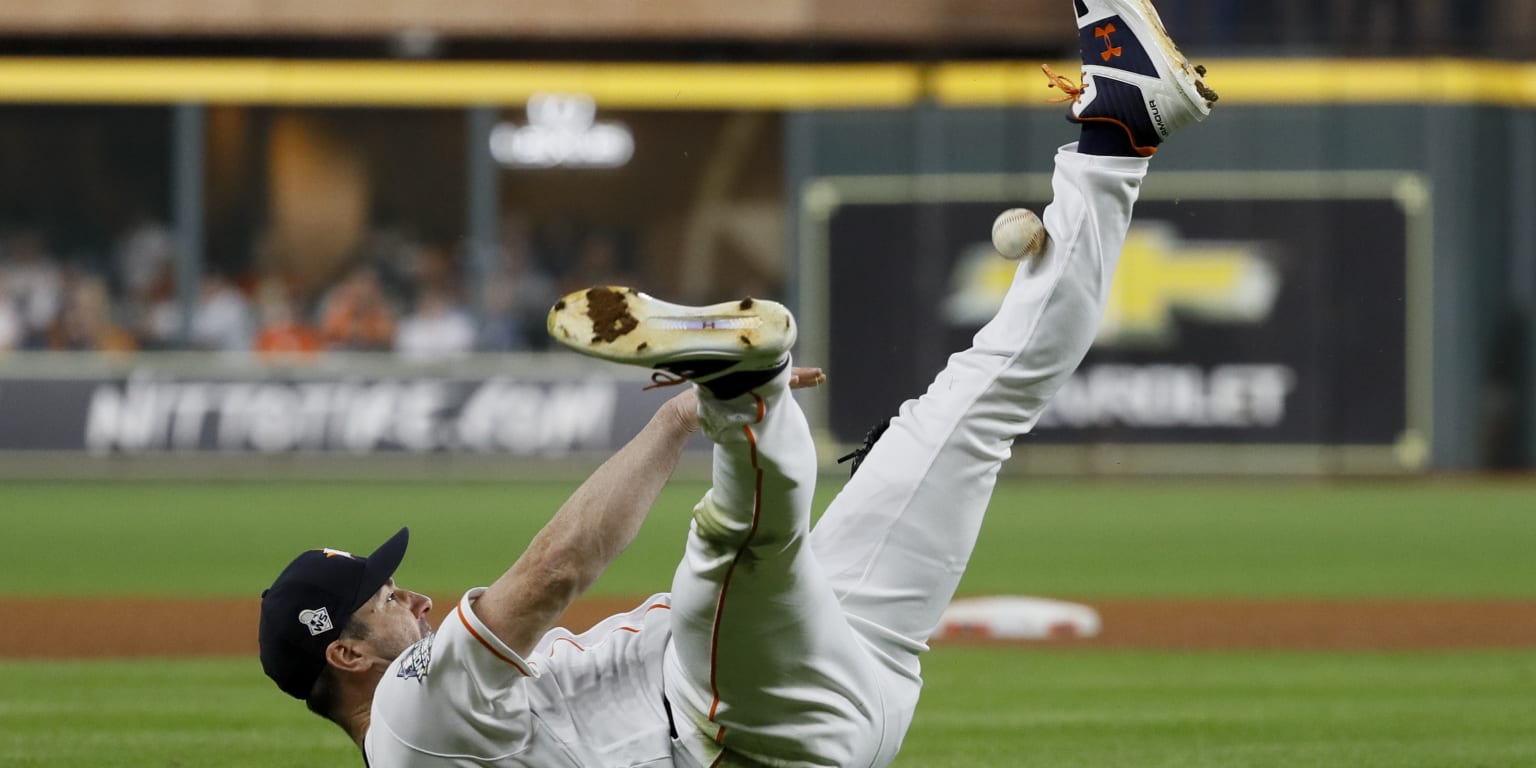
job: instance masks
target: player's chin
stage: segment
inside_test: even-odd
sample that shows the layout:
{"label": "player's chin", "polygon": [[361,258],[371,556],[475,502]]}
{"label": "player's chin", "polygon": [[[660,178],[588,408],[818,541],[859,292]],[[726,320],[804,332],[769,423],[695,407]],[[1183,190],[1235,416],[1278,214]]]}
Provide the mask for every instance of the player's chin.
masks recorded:
{"label": "player's chin", "polygon": [[426,637],[432,633],[433,629],[429,622],[424,618],[420,618],[418,621],[418,640]]}

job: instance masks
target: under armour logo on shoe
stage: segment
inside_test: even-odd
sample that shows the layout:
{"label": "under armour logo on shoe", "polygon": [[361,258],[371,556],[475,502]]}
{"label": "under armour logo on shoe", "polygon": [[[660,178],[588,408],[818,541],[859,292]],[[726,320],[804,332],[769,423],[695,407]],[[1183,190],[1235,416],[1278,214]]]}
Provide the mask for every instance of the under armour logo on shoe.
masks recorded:
{"label": "under armour logo on shoe", "polygon": [[1118,31],[1113,23],[1109,23],[1102,27],[1096,27],[1094,33],[1095,38],[1103,38],[1106,50],[1099,53],[1103,60],[1107,62],[1113,58],[1122,56],[1123,48],[1112,44],[1110,35]]}

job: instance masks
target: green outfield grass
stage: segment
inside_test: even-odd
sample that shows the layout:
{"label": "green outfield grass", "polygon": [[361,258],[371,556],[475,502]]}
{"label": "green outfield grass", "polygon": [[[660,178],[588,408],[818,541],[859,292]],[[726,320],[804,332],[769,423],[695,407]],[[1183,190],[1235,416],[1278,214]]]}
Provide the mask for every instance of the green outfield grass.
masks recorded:
{"label": "green outfield grass", "polygon": [[[928,656],[924,699],[900,762],[906,768],[994,766],[1224,768],[1269,766],[1494,767],[1536,765],[1536,650],[1465,653],[1181,653],[942,648]],[[1000,488],[963,592],[1096,597],[1536,597],[1536,486],[1412,483],[1332,486],[1302,484],[1012,483]],[[0,488],[0,595],[255,596],[299,548],[322,545],[365,550],[405,523],[417,534],[399,579],[410,586],[445,595],[495,578],[570,490],[571,484],[7,484]],[[128,767],[361,765],[344,736],[274,690],[254,659],[0,662],[0,767]],[[598,593],[629,595],[665,589],[680,550],[688,511],[704,488],[686,483],[668,491],[637,543],[598,586]]]}
{"label": "green outfield grass", "polygon": [[[1388,654],[1193,654],[944,648],[929,655],[924,699],[898,765],[907,768],[1045,767],[1056,768],[1221,768],[1318,766],[1359,768],[1500,767],[1536,764],[1536,741],[1529,736],[1536,717],[1536,652]],[[0,663],[0,765],[16,768],[110,768],[330,766],[362,765],[346,737],[273,689],[250,660]]]}
{"label": "green outfield grass", "polygon": [[[1536,597],[1536,485],[1410,483],[1364,485],[1010,482],[999,488],[963,593],[1021,592],[1082,597]],[[572,488],[573,484],[305,484],[7,483],[0,491],[0,594],[253,596],[297,550],[316,545],[366,551],[404,523],[414,528],[412,551],[399,575],[402,584],[445,595],[495,579]],[[704,489],[698,484],[680,484],[667,491],[638,541],[597,586],[595,594],[632,595],[665,590],[680,552],[689,510]],[[824,505],[841,480],[826,480],[820,493]]]}

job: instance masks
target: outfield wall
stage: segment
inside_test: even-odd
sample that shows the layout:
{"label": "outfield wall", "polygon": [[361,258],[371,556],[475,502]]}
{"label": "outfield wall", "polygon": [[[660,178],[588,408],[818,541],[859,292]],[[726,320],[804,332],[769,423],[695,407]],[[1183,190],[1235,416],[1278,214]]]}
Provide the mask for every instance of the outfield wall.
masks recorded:
{"label": "outfield wall", "polygon": [[[1340,64],[1334,78],[1314,62],[1212,63],[1210,81],[1227,96],[1210,122],[1175,138],[1153,164],[1138,213],[1174,234],[1181,247],[1150,249],[1176,263],[1180,252],[1237,242],[1276,271],[1279,295],[1265,317],[1215,316],[1194,306],[1169,309],[1184,340],[1157,345],[1101,344],[1085,364],[1190,364],[1207,378],[1191,389],[1209,396],[1216,366],[1280,361],[1298,341],[1306,348],[1288,364],[1290,416],[1261,428],[1259,442],[1318,452],[1299,461],[1317,466],[1459,469],[1530,466],[1536,387],[1528,371],[1536,335],[1536,168],[1536,90],[1527,76],[1499,94],[1460,84],[1478,64],[1393,62]],[[786,130],[802,318],[828,329],[829,347],[813,349],[835,371],[878,371],[845,401],[834,378],[818,417],[833,423],[848,408],[890,412],[902,394],[871,387],[894,378],[909,393],[976,324],[946,323],[933,315],[902,327],[903,338],[840,352],[851,317],[838,311],[847,285],[870,280],[899,306],[937,307],[956,295],[963,250],[985,243],[988,215],[1018,202],[1043,205],[1053,150],[1074,136],[1057,109],[1040,108],[1024,67],[941,77],[936,101],[904,110],[796,112]],[[1140,454],[1149,465],[1198,445],[1206,462],[1245,457],[1256,436],[1251,422],[1217,436],[1207,424],[1194,424],[1180,437],[1161,423],[1145,428],[1123,419],[1097,422],[1065,442],[1116,445],[1109,458],[1085,448],[1066,459],[1111,471]],[[1386,402],[1397,415],[1361,432],[1349,420]],[[1220,75],[1234,69],[1238,76],[1227,89]],[[854,220],[839,234],[837,216]],[[1161,443],[1150,455],[1135,445]]]}
{"label": "outfield wall", "polygon": [[[1230,60],[1210,62],[1213,82],[1225,95],[1216,119],[1180,137],[1153,163],[1129,260],[1146,278],[1122,280],[1105,336],[1019,465],[1042,472],[1171,472],[1390,473],[1532,464],[1536,417],[1529,364],[1536,331],[1536,151],[1536,65],[1471,61]],[[921,387],[949,350],[964,342],[1006,282],[1007,265],[986,256],[984,230],[995,210],[1047,202],[1051,153],[1072,136],[1036,67],[1019,62],[843,65],[709,65],[0,59],[0,101],[15,104],[185,104],[174,111],[173,190],[207,159],[185,146],[208,118],[196,104],[430,108],[475,106],[463,121],[469,132],[490,126],[475,117],[547,89],[587,94],[600,106],[685,115],[691,111],[770,112],[784,120],[781,214],[750,218],[747,233],[782,232],[785,292],[802,321],[801,360],[827,365],[833,382],[805,402],[828,444],[856,443],[867,425]],[[238,402],[249,389],[196,378],[159,380],[154,359],[114,366],[87,359],[61,379],[43,381],[30,358],[0,359],[0,413],[9,408],[11,450],[210,452],[324,452],[357,453],[344,438],[316,438],[317,431],[238,432],[208,400]],[[440,411],[476,402],[487,380],[451,369],[418,388],[417,372],[374,360],[358,371],[338,362],[330,384],[284,380],[310,372],[246,370],[264,409],[368,397],[398,385]],[[383,451],[427,456],[477,452],[473,421],[454,418],[367,442]],[[465,173],[464,232],[471,249],[495,239],[496,174]],[[175,213],[182,245],[198,250],[202,210],[179,195]],[[145,403],[177,402],[146,443],[132,414]],[[1202,257],[1230,274],[1179,284],[1169,276]],[[90,412],[128,414],[124,433],[89,430]],[[503,442],[544,456],[550,447],[514,434]],[[43,413],[74,420],[57,435],[38,425]],[[490,160],[478,149],[454,160],[476,168]],[[576,452],[598,454],[612,446],[593,439]],[[741,155],[721,152],[707,162],[730,164]],[[541,393],[566,385],[538,378]],[[188,296],[197,270],[182,273]]]}
{"label": "outfield wall", "polygon": [[[1530,358],[1536,273],[1535,190],[1528,171],[1536,161],[1536,116],[1527,111],[1444,104],[1426,106],[1224,106],[1217,119],[1170,142],[1144,187],[1140,221],[1166,226],[1182,246],[1160,249],[1173,263],[1199,246],[1238,241],[1274,268],[1280,296],[1264,318],[1202,316],[1198,307],[1169,307],[1184,335],[1204,332],[1206,348],[1227,350],[1200,364],[1206,375],[1221,364],[1283,358],[1287,335],[1309,338],[1294,367],[1293,395],[1307,391],[1306,375],[1317,379],[1322,402],[1291,402],[1306,425],[1272,423],[1276,443],[1375,445],[1397,453],[1403,467],[1470,468],[1496,461],[1529,464],[1532,385],[1523,360]],[[790,189],[795,189],[802,311],[812,325],[828,320],[833,342],[821,356],[833,370],[877,370],[909,392],[976,323],[917,323],[901,354],[887,344],[840,356],[837,306],[845,285],[870,280],[906,306],[937,307],[957,293],[955,269],[966,247],[985,246],[988,215],[1014,203],[1043,204],[1052,151],[1073,136],[1057,114],[1025,108],[927,109],[797,114],[790,123]],[[1087,362],[1185,362],[1204,354],[1171,341],[1162,347],[1102,345]],[[1361,443],[1346,421],[1384,400],[1403,408]],[[1094,431],[1095,442],[1147,442],[1136,426],[1117,421]],[[900,395],[869,392],[864,380],[857,401],[870,404],[861,421],[893,407]],[[1252,442],[1252,434],[1213,439],[1209,429],[1192,429],[1189,438],[1161,435],[1170,446],[1182,442]],[[860,253],[859,236],[829,227],[841,210],[854,217],[874,253]],[[845,413],[856,401],[842,401],[834,381],[828,410]],[[930,252],[947,246],[946,259],[916,258],[905,249]],[[1492,444],[1511,427],[1520,435],[1513,447]],[[866,265],[840,273],[839,263],[862,258]]]}
{"label": "outfield wall", "polygon": [[[637,432],[672,391],[646,389],[651,380],[642,372],[570,355],[489,355],[437,365],[408,365],[377,355],[331,355],[322,362],[272,364],[247,355],[141,354],[117,360],[93,360],[79,355],[20,354],[0,364],[0,476],[85,478],[162,477],[345,477],[420,479],[451,477],[521,479],[580,477]],[[700,438],[689,447],[701,454],[708,444]]]}

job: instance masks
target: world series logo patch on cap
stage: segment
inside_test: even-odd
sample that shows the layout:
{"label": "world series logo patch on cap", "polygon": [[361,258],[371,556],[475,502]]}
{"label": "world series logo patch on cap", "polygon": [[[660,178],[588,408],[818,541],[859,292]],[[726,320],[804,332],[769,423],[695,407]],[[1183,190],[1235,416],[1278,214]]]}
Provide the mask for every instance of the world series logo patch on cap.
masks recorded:
{"label": "world series logo patch on cap", "polygon": [[307,609],[300,612],[298,616],[299,622],[307,626],[311,636],[316,636],[333,629],[333,624],[326,608],[322,607],[318,609]]}

